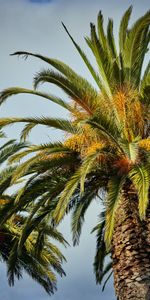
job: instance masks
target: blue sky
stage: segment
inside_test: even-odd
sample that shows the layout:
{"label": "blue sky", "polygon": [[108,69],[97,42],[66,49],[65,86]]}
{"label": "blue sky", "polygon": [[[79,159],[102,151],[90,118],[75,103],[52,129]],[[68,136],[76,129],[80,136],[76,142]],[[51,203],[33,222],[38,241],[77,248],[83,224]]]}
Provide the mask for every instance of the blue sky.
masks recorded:
{"label": "blue sky", "polygon": [[29,2],[34,3],[43,4],[41,5],[46,4],[52,2],[52,0],[29,0]]}
{"label": "blue sky", "polygon": [[[110,4],[110,0],[78,0],[74,1],[70,0],[55,0],[51,1],[33,0],[0,0],[0,34],[1,44],[0,67],[0,90],[10,86],[19,86],[31,88],[33,75],[40,69],[47,66],[35,59],[22,60],[15,57],[10,57],[9,54],[19,50],[26,50],[40,53],[63,60],[78,72],[83,75],[92,80],[76,51],[62,28],[61,21],[64,22],[74,37],[82,46],[90,57],[93,64],[94,61],[86,47],[83,37],[89,33],[89,22],[96,22],[98,11],[101,9],[106,20],[111,16],[115,21],[114,27],[116,36],[120,18],[129,5],[133,4],[133,20],[149,9],[149,0],[137,0],[133,1],[125,0],[113,0]],[[99,204],[95,201],[92,207],[87,214],[87,221],[84,228],[80,246],[75,248],[71,247],[64,251],[69,262],[64,266],[67,273],[67,277],[58,281],[58,292],[50,299],[55,300],[96,300],[100,299],[107,300],[115,300],[112,280],[102,295],[101,288],[95,284],[92,266],[92,261],[95,250],[95,237],[90,235],[91,228],[96,224],[97,216],[99,212]],[[18,115],[22,116],[49,115],[64,117],[65,112],[57,108],[57,106],[28,95],[13,97],[1,107],[0,116],[14,116]],[[41,288],[26,276],[12,288],[8,287],[5,274],[5,266],[1,264],[1,278],[0,282],[1,294],[1,298],[7,300],[13,299],[17,300],[21,299],[48,300],[49,298]],[[31,136],[31,142],[38,143],[61,138],[61,134],[53,131],[49,132],[45,129],[39,126],[38,130],[34,130]],[[62,230],[66,238],[71,242],[70,233],[70,220],[68,217],[62,225]],[[20,126],[15,125],[6,130],[9,137],[19,137]],[[45,86],[41,88],[47,90],[57,95],[64,96],[62,92],[53,86]]]}

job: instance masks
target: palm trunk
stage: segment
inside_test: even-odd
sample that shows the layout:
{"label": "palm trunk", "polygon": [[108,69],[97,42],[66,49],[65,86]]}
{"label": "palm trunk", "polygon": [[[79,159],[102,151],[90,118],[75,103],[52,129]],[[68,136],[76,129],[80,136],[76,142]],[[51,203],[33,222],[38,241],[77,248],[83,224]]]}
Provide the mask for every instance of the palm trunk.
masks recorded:
{"label": "palm trunk", "polygon": [[134,195],[131,199],[126,197],[126,200],[122,201],[117,213],[116,218],[116,223],[113,237],[112,246],[112,253],[114,276],[114,283],[117,296],[119,300],[139,300],[150,300],[150,207],[148,208],[146,221],[140,221],[138,213],[138,207],[137,200]]}

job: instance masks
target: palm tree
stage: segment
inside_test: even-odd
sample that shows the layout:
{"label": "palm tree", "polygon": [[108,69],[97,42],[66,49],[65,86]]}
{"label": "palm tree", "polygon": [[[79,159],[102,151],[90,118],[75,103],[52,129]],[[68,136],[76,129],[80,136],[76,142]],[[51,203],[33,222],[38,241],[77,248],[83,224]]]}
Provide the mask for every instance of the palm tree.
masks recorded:
{"label": "palm tree", "polygon": [[[62,276],[66,274],[60,265],[66,260],[59,249],[50,239],[54,239],[66,247],[67,243],[61,234],[48,222],[43,222],[32,230],[32,234],[27,238],[22,248],[22,250],[19,254],[18,247],[23,229],[27,221],[27,217],[30,210],[24,207],[23,209],[16,213],[14,213],[12,217],[2,225],[0,227],[0,254],[1,260],[5,262],[7,267],[7,272],[8,282],[10,285],[14,285],[15,278],[19,279],[23,277],[23,273],[25,272],[42,286],[48,294],[53,294],[56,289],[56,277],[55,272]],[[16,155],[23,148],[27,147],[27,143],[16,143],[15,140],[11,140],[0,146],[0,163],[1,167],[0,178],[0,213],[2,218],[7,214],[6,210],[13,206],[15,202],[17,192],[10,196],[7,190],[12,184],[12,174],[17,169],[17,165],[2,167],[2,164],[6,162],[8,158],[10,159],[12,155]],[[35,219],[39,219],[39,215],[35,214]],[[5,137],[4,136],[1,132],[1,137]]]}
{"label": "palm tree", "polygon": [[[150,33],[149,29],[150,21],[150,15],[149,11],[135,22],[130,29],[128,26],[132,8],[131,6],[122,17],[119,30],[119,53],[118,53],[113,33],[113,21],[109,19],[106,34],[103,27],[103,17],[100,11],[98,16],[97,29],[91,23],[91,35],[85,39],[97,62],[98,72],[94,69],[84,52],[71,36],[64,24],[65,29],[97,84],[97,89],[63,62],[40,55],[22,51],[14,53],[14,55],[33,56],[45,61],[57,70],[43,70],[34,77],[34,90],[19,88],[8,88],[1,93],[1,104],[10,96],[22,93],[34,94],[56,103],[70,111],[71,120],[57,119],[47,117],[19,118],[5,118],[0,120],[0,126],[5,126],[17,122],[26,122],[21,137],[25,140],[29,133],[36,125],[40,124],[66,131],[68,136],[62,143],[33,146],[13,157],[12,161],[16,161],[31,153],[36,153],[33,157],[20,165],[13,174],[13,182],[29,173],[38,180],[39,173],[47,175],[46,171],[55,182],[52,188],[41,187],[40,194],[48,193],[53,205],[45,202],[44,215],[42,219],[42,202],[38,204],[37,210],[43,221],[45,216],[53,213],[54,222],[58,225],[68,210],[73,209],[72,227],[74,244],[78,243],[84,217],[86,211],[93,199],[97,196],[101,199],[104,210],[101,216],[101,222],[94,228],[97,232],[97,250],[94,264],[97,281],[100,282],[104,274],[113,267],[115,289],[118,299],[150,299],[150,208],[149,201],[150,159],[149,155],[150,147],[149,130],[150,62],[143,73],[143,64],[148,48]],[[70,105],[62,99],[53,95],[44,93],[37,90],[38,85],[45,82],[54,84],[62,89],[70,99]],[[1,219],[1,224],[11,217],[21,206],[25,205],[23,200],[29,184],[28,180],[23,189],[17,197],[18,202],[17,206],[10,209],[7,216]],[[32,231],[34,222],[32,212],[22,233],[20,244],[22,248],[28,236],[28,227]],[[111,252],[112,261],[103,272],[104,256]],[[57,183],[55,179],[55,173],[59,176],[57,189]],[[33,185],[34,180],[30,179]]]}

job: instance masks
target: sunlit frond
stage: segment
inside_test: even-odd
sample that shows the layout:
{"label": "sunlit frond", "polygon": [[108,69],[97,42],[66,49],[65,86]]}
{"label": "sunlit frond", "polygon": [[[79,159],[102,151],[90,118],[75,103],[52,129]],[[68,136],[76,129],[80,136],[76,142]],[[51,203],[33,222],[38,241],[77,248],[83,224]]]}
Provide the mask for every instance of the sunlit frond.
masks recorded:
{"label": "sunlit frond", "polygon": [[149,201],[149,193],[148,195],[149,189],[150,175],[148,167],[144,166],[136,166],[130,171],[129,176],[132,181],[134,185],[138,195],[139,207],[139,214],[141,219],[145,219],[146,215],[146,212]]}
{"label": "sunlit frond", "polygon": [[121,192],[122,194],[122,189],[124,182],[125,179],[124,176],[122,177],[115,177],[110,179],[108,186],[108,193],[106,201],[106,218],[105,237],[105,242],[108,250],[110,247],[114,229],[115,223],[115,218],[116,212],[118,208],[122,198]]}

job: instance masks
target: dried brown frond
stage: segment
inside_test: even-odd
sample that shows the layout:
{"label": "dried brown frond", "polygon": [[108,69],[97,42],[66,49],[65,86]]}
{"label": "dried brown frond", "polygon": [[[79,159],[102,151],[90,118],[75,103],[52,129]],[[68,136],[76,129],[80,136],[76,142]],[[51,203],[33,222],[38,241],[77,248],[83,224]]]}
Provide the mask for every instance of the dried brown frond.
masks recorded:
{"label": "dried brown frond", "polygon": [[132,163],[131,160],[130,160],[126,157],[121,157],[117,159],[113,162],[113,166],[117,169],[118,176],[119,175],[127,174],[131,168],[132,167]]}

